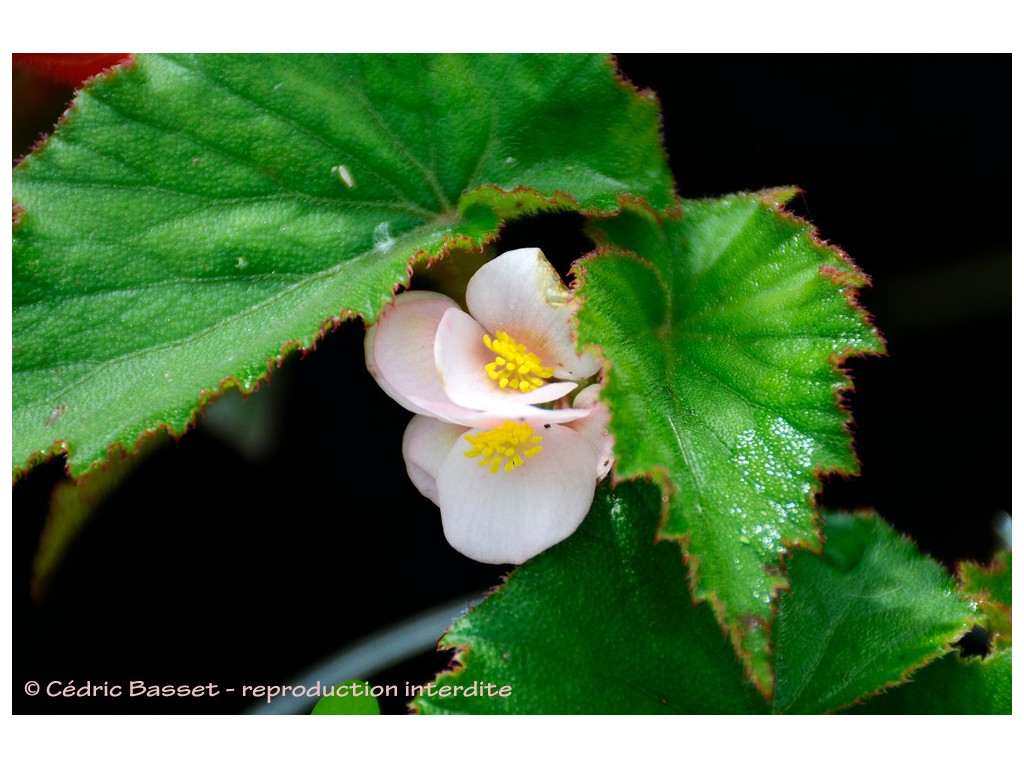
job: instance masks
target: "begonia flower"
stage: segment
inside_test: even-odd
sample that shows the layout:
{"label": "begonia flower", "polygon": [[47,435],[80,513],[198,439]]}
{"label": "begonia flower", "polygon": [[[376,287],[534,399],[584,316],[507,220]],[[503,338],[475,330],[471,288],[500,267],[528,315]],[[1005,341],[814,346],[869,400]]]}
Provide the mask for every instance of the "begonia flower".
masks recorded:
{"label": "begonia flower", "polygon": [[401,294],[367,333],[365,347],[368,369],[386,393],[415,414],[402,443],[409,476],[420,491],[440,507],[445,535],[453,547],[475,560],[492,563],[520,563],[569,536],[587,516],[597,481],[606,475],[611,463],[611,439],[607,431],[608,414],[593,385],[581,389],[570,406],[568,398],[600,370],[600,363],[590,354],[577,354],[570,331],[570,293],[539,248],[509,251],[480,268],[467,285],[467,313],[449,298],[433,292],[411,291]]}
{"label": "begonia flower", "polygon": [[557,423],[585,416],[582,412],[540,414],[536,404],[556,402],[577,388],[578,382],[597,374],[601,364],[590,354],[577,355],[569,327],[571,294],[539,248],[527,248],[508,252],[481,267],[468,282],[466,293],[467,314],[449,297],[425,290],[401,293],[366,335],[365,348],[368,369],[386,393],[410,411],[466,426],[496,426],[506,419],[546,418]]}

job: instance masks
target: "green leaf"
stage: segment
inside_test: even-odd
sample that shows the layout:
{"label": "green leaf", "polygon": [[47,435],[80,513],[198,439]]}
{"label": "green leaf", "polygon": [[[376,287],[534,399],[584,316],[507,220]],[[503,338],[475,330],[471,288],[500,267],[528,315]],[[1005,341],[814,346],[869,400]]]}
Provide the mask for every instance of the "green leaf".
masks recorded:
{"label": "green leaf", "polygon": [[998,553],[991,564],[986,566],[966,561],[960,565],[959,574],[962,588],[965,593],[985,597],[992,602],[1005,606],[1012,606],[1012,552],[1007,549]]}
{"label": "green leaf", "polygon": [[974,612],[969,602],[955,592],[952,577],[881,520],[870,515],[827,515],[823,556],[808,552],[795,552],[788,567],[792,590],[781,595],[774,636],[777,684],[773,710],[780,713],[806,714],[832,711],[858,701],[886,686],[903,682],[909,672],[950,651],[950,645],[969,629]]}
{"label": "green leaf", "polygon": [[962,658],[959,653],[951,653],[915,673],[910,683],[884,692],[863,704],[843,711],[844,714],[890,715],[899,714],[1007,714],[1012,714],[1012,649],[1004,648],[985,658]]}
{"label": "green leaf", "polygon": [[882,343],[854,298],[866,279],[839,251],[818,242],[811,227],[780,209],[792,189],[702,201],[684,201],[682,219],[660,222],[639,209],[595,227],[594,237],[606,246],[579,263],[579,340],[598,347],[609,364],[603,396],[611,409],[618,479],[652,476],[663,488],[664,518],[658,535],[682,543],[695,598],[709,601],[759,688],[768,696],[773,686],[768,644],[774,599],[787,582],[781,567],[784,554],[791,549],[821,547],[813,500],[822,472],[857,472],[839,396],[850,382],[838,365],[848,355],[882,351]]}
{"label": "green leaf", "polygon": [[133,448],[141,433],[163,424],[178,434],[191,421],[201,403],[228,385],[251,390],[291,347],[309,348],[332,325],[357,314],[371,322],[415,261],[478,247],[494,237],[503,218],[560,207],[606,215],[632,194],[660,208],[672,203],[672,183],[658,135],[657,103],[617,78],[611,61],[599,56],[152,55],[89,83],[43,148],[26,158],[13,174],[16,217],[13,264],[13,459],[16,472],[56,451],[65,451],[73,475],[104,459],[111,444]]}
{"label": "green leaf", "polygon": [[846,707],[888,686],[902,683],[915,670],[950,652],[950,644],[965,632],[974,616],[970,602],[954,592],[951,576],[878,518],[867,515],[827,515],[823,553],[794,552],[789,570],[791,589],[781,596],[774,632],[776,695],[769,709],[750,683],[706,604],[694,606],[684,583],[684,565],[669,542],[654,543],[660,503],[653,486],[631,482],[612,489],[601,485],[589,517],[570,539],[518,568],[494,594],[453,625],[441,643],[458,650],[454,669],[441,674],[413,704],[424,713],[782,713],[822,713]]}
{"label": "green leaf", "polygon": [[992,563],[987,567],[967,562],[959,564],[958,574],[961,592],[976,601],[983,617],[985,628],[995,648],[1008,647],[1012,642],[1012,553],[1008,550],[998,553]]}
{"label": "green leaf", "polygon": [[310,713],[314,715],[380,715],[379,703],[376,698],[368,693],[363,693],[369,686],[367,682],[352,680],[334,686],[332,695],[325,696],[318,701]]}
{"label": "green leaf", "polygon": [[654,544],[660,504],[656,488],[645,484],[625,484],[614,489],[599,487],[593,508],[579,530],[571,538],[516,569],[498,590],[451,628],[441,642],[457,649],[458,670],[442,674],[413,704],[424,713],[705,713],[764,712],[764,702],[749,682],[707,605],[694,606],[686,587],[684,567],[677,548],[669,543]]}

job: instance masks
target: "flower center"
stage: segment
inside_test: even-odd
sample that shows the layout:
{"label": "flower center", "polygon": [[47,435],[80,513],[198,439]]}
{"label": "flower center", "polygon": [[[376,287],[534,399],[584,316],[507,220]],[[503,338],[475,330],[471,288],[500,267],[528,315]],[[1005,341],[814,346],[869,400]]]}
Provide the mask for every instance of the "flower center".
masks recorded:
{"label": "flower center", "polygon": [[495,360],[484,367],[488,375],[503,389],[510,387],[520,392],[529,392],[545,384],[545,380],[553,375],[554,370],[543,366],[538,356],[528,351],[524,344],[517,343],[513,337],[503,331],[497,331],[495,340],[485,333],[483,340],[488,349],[495,353]]}
{"label": "flower center", "polygon": [[489,473],[496,473],[504,462],[504,471],[509,472],[524,464],[525,458],[533,456],[542,451],[542,437],[534,433],[533,429],[528,425],[514,422],[505,422],[500,426],[485,432],[465,435],[466,440],[474,447],[463,454],[468,458],[483,457],[478,461],[479,466],[489,466]]}

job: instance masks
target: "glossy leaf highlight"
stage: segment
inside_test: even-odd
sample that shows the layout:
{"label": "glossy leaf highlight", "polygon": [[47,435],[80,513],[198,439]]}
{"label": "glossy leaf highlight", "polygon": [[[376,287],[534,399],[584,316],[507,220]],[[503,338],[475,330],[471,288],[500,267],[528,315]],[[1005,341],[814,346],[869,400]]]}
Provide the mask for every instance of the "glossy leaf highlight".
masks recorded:
{"label": "glossy leaf highlight", "polygon": [[663,487],[664,516],[658,535],[682,543],[695,598],[709,601],[763,694],[772,691],[769,634],[777,592],[788,584],[782,569],[784,554],[795,548],[819,549],[819,533],[813,501],[820,473],[857,471],[839,395],[850,383],[838,364],[849,355],[881,351],[881,341],[854,299],[866,279],[840,252],[817,241],[811,227],[781,209],[793,190],[682,202],[682,219],[662,221],[638,209],[594,227],[594,237],[605,246],[579,264],[579,340],[600,350],[609,365],[603,397],[611,409],[618,479],[651,476]]}
{"label": "glossy leaf highlight", "polygon": [[1012,552],[1007,550],[998,553],[991,564],[987,566],[968,562],[961,564],[958,571],[961,592],[977,602],[983,618],[983,622],[990,641],[996,648],[1007,647],[1012,643]]}

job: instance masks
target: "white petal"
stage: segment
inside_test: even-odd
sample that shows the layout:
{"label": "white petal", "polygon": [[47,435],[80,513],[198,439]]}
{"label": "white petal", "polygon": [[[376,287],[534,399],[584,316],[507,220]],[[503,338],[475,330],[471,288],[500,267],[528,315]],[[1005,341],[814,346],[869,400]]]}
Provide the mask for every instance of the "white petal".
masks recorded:
{"label": "white petal", "polygon": [[486,411],[469,409],[451,403],[431,402],[420,402],[413,398],[413,403],[422,406],[435,418],[447,423],[486,429],[498,426],[508,421],[560,424],[589,416],[590,411],[585,409],[564,408],[558,409],[545,409],[534,406],[511,403],[496,409]]}
{"label": "white petal", "polygon": [[525,248],[507,252],[481,267],[468,282],[466,298],[468,311],[489,332],[505,331],[539,357],[544,365],[554,368],[556,378],[579,380],[594,375],[600,368],[599,362],[591,355],[577,356],[570,332],[571,309],[568,302],[571,294],[539,248]]}
{"label": "white petal", "polygon": [[447,310],[458,305],[446,295],[425,291],[408,291],[397,296],[393,305],[385,309],[378,322],[367,329],[364,345],[367,368],[382,389],[403,407],[414,412],[431,415],[435,412],[428,406],[432,402],[448,403],[434,361],[434,341],[441,318]]}
{"label": "white petal", "polygon": [[[453,309],[471,321],[449,297],[426,291],[410,291],[397,295],[394,305],[386,309],[378,322],[367,329],[364,346],[367,367],[383,391],[408,410],[455,424],[485,428],[498,426],[505,420],[519,421],[543,419],[551,423],[560,423],[585,416],[586,412],[572,409],[542,410],[527,404],[499,398],[490,404],[501,407],[492,410],[466,407],[453,403],[445,393],[434,358],[434,340],[440,320],[446,312]],[[573,386],[562,383],[553,395],[558,398]],[[480,331],[480,346],[486,351]]]}
{"label": "white petal", "polygon": [[445,394],[453,403],[469,408],[492,411],[501,409],[511,404],[534,404],[554,401],[571,392],[577,386],[571,382],[563,382],[544,385],[528,392],[503,389],[486,374],[485,366],[495,360],[495,354],[487,348],[483,340],[486,331],[478,322],[464,312],[456,308],[445,312],[439,323],[435,339],[434,356]]}
{"label": "white petal", "polygon": [[597,481],[602,480],[610,471],[613,460],[613,438],[608,429],[610,417],[607,405],[598,399],[601,386],[596,383],[583,389],[576,397],[573,404],[574,409],[584,409],[592,412],[589,417],[573,421],[567,425],[583,436],[591,446],[597,457]]}
{"label": "white petal", "polygon": [[443,460],[467,430],[465,427],[445,423],[426,416],[416,415],[409,423],[403,436],[402,450],[409,477],[420,492],[436,504],[439,500],[435,478]]}
{"label": "white petal", "polygon": [[471,447],[467,440],[459,440],[442,462],[436,478],[445,537],[453,547],[470,558],[487,563],[522,563],[571,535],[586,516],[592,501],[596,484],[594,472],[595,454],[585,439],[568,427],[553,425],[536,431],[542,436],[542,451],[511,472],[502,470],[492,473],[464,454]]}

